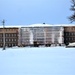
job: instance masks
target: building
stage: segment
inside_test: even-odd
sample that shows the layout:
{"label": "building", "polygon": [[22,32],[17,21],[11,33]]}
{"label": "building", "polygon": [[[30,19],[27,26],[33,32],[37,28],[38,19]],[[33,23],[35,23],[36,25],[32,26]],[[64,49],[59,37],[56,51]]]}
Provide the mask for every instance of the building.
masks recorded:
{"label": "building", "polygon": [[64,32],[64,28],[61,26],[55,26],[44,24],[33,24],[35,25],[31,25],[27,27],[21,27],[20,30],[20,38],[19,36],[20,40],[20,45],[29,45],[34,43],[35,42],[36,42],[41,45],[46,44],[63,44],[64,42],[64,36],[63,38]]}
{"label": "building", "polygon": [[5,46],[7,47],[18,46],[18,27],[5,27],[4,29],[0,27],[0,47],[3,47],[3,43],[4,45],[3,40],[3,33],[6,33],[4,34],[5,36]]}
{"label": "building", "polygon": [[49,27],[45,27],[45,32],[46,44],[48,43],[53,44],[63,44],[64,42],[64,36],[63,38],[64,33],[63,35],[64,30],[62,26],[53,26]]}
{"label": "building", "polygon": [[31,24],[33,25],[24,26],[26,25],[19,26],[15,26],[9,27],[11,26],[5,27],[3,30],[3,27],[0,27],[0,47],[3,47],[3,31],[5,34],[5,46],[9,47],[16,46],[24,46],[33,45],[34,43],[35,42],[40,45],[52,44],[56,44],[54,45],[58,44],[62,44],[71,42],[75,42],[75,27],[70,25],[71,26],[65,25],[57,25],[43,24]]}
{"label": "building", "polygon": [[64,43],[67,44],[75,42],[75,26],[65,26],[64,29]]}
{"label": "building", "polygon": [[44,44],[44,27],[38,27],[34,26],[36,27],[30,27],[30,29],[33,35],[33,42],[37,42],[39,44]]}
{"label": "building", "polygon": [[54,26],[52,29],[52,41],[53,39],[52,43],[59,44],[63,44],[64,42],[64,28],[61,26]]}
{"label": "building", "polygon": [[20,46],[23,45],[30,45],[30,35],[31,37],[30,32],[30,28],[26,27],[21,27],[20,30],[20,35],[19,40],[20,40],[19,44]]}

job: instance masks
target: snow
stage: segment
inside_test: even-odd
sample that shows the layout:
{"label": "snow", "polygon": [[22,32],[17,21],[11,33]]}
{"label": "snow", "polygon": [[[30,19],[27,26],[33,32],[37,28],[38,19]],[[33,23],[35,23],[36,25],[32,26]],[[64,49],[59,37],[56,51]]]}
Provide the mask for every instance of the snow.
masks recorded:
{"label": "snow", "polygon": [[71,26],[75,26],[75,24],[32,24],[28,26],[31,27],[45,27],[49,26],[47,27],[56,26],[63,26],[61,27],[65,26],[63,27],[69,26],[67,27]]}
{"label": "snow", "polygon": [[19,48],[15,47],[13,48],[5,48],[7,49],[3,51],[1,47],[0,50],[0,74],[3,75],[75,75],[75,49],[73,48],[57,47],[45,47],[35,48],[33,47],[29,48],[31,47],[27,47]]}
{"label": "snow", "polygon": [[[17,28],[17,27],[21,28],[23,26],[21,25],[5,25],[5,28]],[[0,28],[3,28],[2,24],[1,26],[0,24]]]}
{"label": "snow", "polygon": [[43,27],[52,26],[54,25],[48,24],[33,24],[28,26],[33,27]]}
{"label": "snow", "polygon": [[[5,25],[6,28],[10,28],[17,27],[21,28],[22,27],[44,27],[51,26],[49,27],[54,26],[63,26],[61,27],[65,26],[63,27],[69,26],[67,27],[74,26],[75,26],[75,24],[48,24],[36,23],[38,24],[34,24],[22,25]],[[3,28],[2,24],[1,26],[0,24],[0,28]]]}
{"label": "snow", "polygon": [[71,43],[70,42],[68,46],[75,46],[75,42]]}

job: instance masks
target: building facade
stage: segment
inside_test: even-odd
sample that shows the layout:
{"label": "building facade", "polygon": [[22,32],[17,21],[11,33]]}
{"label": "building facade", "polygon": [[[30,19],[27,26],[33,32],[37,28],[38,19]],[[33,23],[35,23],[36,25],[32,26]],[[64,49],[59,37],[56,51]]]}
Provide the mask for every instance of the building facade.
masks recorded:
{"label": "building facade", "polygon": [[54,26],[50,27],[45,27],[45,37],[44,35],[46,44],[48,43],[53,44],[63,44],[64,42],[64,36],[63,38],[64,32],[63,34],[64,30],[63,27],[59,26]]}
{"label": "building facade", "polygon": [[41,45],[46,44],[63,44],[64,42],[64,36],[63,38],[64,32],[64,28],[61,26],[32,26],[28,27],[21,27],[20,30],[20,45],[24,45],[22,44],[27,45],[29,45],[34,43],[35,42],[36,42]]}
{"label": "building facade", "polygon": [[12,27],[11,29],[11,27],[7,27],[7,28],[2,29],[4,28],[0,28],[0,47],[3,47],[4,42],[3,41],[3,32],[5,36],[5,46],[7,47],[18,46],[18,27],[16,28]]}
{"label": "building facade", "polygon": [[75,26],[65,26],[64,29],[64,43],[67,44],[75,42]]}
{"label": "building facade", "polygon": [[19,45],[29,45],[30,43],[30,29],[28,27],[24,28],[26,27],[21,27],[20,30],[20,34],[19,41],[20,39]]}
{"label": "building facade", "polygon": [[38,24],[34,24],[36,25],[24,26],[19,26],[21,27],[17,26],[16,27],[12,26],[14,27],[9,27],[9,26],[3,29],[4,28],[0,27],[0,47],[3,47],[3,43],[4,45],[3,40],[3,33],[5,33],[5,46],[9,47],[16,46],[27,45],[31,45],[35,43],[33,42],[38,42],[36,43],[40,45],[51,44],[68,44],[74,42],[75,42],[75,26],[73,25],[74,26],[69,25],[71,26],[66,25],[68,26],[64,25],[56,25],[52,26],[54,25],[40,24],[41,25]]}
{"label": "building facade", "polygon": [[39,44],[44,44],[44,27],[30,27],[30,29],[33,35],[33,42],[37,42]]}

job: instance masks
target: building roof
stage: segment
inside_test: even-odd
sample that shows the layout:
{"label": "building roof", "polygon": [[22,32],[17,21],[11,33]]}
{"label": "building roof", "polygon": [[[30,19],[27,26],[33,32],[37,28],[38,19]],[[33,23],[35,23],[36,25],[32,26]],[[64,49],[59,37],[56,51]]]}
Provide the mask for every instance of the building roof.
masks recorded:
{"label": "building roof", "polygon": [[32,24],[28,26],[31,27],[43,27],[50,26],[54,26],[50,24]]}
{"label": "building roof", "polygon": [[29,27],[41,27],[52,26],[65,26],[63,27],[68,26],[75,26],[75,24],[31,24],[33,25],[29,25]]}
{"label": "building roof", "polygon": [[[75,26],[75,24],[33,24],[29,25],[5,25],[5,28],[15,28],[13,27],[17,28],[18,26],[18,28],[23,27],[44,27],[49,26],[47,27],[51,26],[49,27],[54,26],[63,26],[61,27],[65,26],[63,27],[70,26]],[[0,28],[3,28],[2,24],[1,26],[0,24]]]}
{"label": "building roof", "polygon": [[[3,27],[8,28],[17,28],[22,26],[15,25],[11,25],[13,26],[9,25],[8,26],[6,25]],[[2,24],[1,26],[0,24],[0,28],[3,28]]]}

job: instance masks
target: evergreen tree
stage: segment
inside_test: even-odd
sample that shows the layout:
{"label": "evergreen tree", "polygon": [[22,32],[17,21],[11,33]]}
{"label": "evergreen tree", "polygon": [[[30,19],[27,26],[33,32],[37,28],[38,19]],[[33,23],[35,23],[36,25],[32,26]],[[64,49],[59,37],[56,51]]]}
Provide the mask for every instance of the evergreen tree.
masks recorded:
{"label": "evergreen tree", "polygon": [[74,12],[73,13],[69,18],[69,19],[71,23],[75,21],[75,0],[71,0],[72,5],[71,6],[70,10]]}

